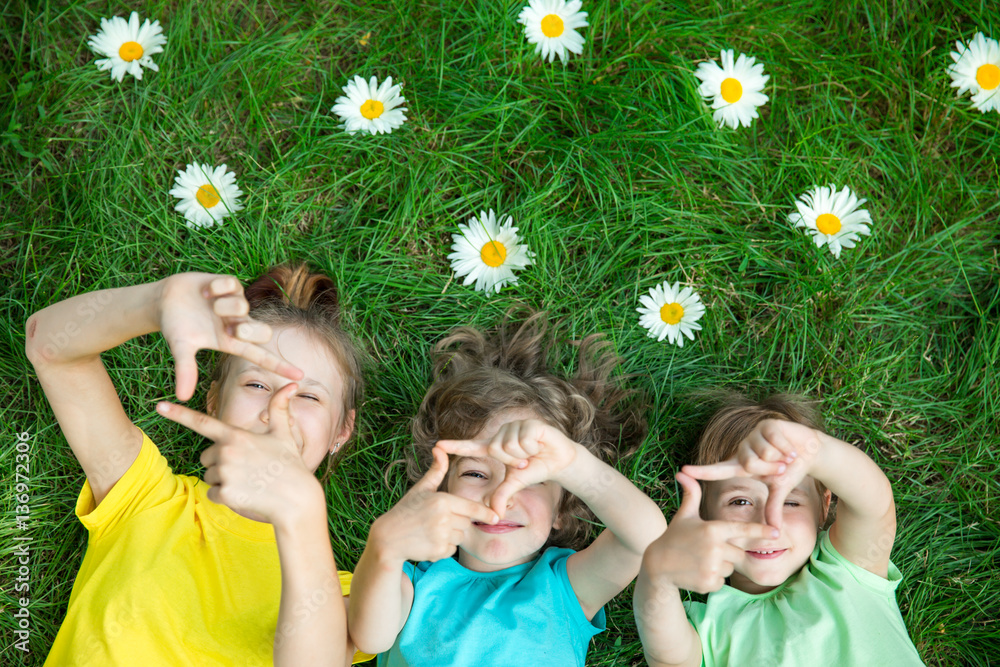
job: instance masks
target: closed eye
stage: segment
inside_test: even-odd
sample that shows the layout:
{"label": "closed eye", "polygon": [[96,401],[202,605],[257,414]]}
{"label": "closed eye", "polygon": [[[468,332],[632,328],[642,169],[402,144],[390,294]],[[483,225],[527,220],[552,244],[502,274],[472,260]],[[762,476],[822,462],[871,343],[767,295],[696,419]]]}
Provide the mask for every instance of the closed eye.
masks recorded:
{"label": "closed eye", "polygon": [[316,396],[308,394],[298,394],[297,397],[301,398],[305,398],[314,401],[318,402],[320,400]]}
{"label": "closed eye", "polygon": [[801,504],[795,501],[785,501],[784,505],[788,506],[797,507]]}

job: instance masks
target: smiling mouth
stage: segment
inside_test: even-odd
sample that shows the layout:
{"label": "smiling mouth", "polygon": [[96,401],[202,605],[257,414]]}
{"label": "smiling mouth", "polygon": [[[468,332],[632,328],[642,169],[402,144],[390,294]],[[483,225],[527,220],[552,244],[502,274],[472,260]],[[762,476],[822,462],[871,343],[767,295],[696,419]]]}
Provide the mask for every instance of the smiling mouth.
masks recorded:
{"label": "smiling mouth", "polygon": [[482,522],[474,521],[473,525],[481,531],[491,534],[497,534],[509,532],[522,528],[522,524],[506,521],[501,521],[496,524],[487,524]]}
{"label": "smiling mouth", "polygon": [[773,550],[746,550],[745,552],[749,557],[759,559],[771,559],[779,557],[787,551],[787,549],[775,549]]}

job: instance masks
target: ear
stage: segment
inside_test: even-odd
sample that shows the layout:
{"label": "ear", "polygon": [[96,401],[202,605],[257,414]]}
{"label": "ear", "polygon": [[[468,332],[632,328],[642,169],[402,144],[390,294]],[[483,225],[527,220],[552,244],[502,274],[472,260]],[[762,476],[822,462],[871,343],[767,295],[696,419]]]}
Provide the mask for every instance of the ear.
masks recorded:
{"label": "ear", "polygon": [[217,415],[218,400],[221,389],[220,382],[213,380],[210,385],[207,395],[206,406],[206,413],[215,418]]}
{"label": "ear", "polygon": [[832,499],[832,492],[827,488],[821,496],[821,517],[820,526],[822,527],[826,523]]}
{"label": "ear", "polygon": [[336,435],[330,446],[330,451],[333,452],[336,443],[345,443],[350,437],[354,429],[356,414],[356,410],[350,410],[343,418],[341,429]]}

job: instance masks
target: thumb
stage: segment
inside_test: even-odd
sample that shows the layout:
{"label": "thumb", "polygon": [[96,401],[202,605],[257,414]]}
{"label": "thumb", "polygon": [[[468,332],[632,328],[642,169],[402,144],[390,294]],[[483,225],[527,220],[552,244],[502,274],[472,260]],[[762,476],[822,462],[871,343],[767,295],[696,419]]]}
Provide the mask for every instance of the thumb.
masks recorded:
{"label": "thumb", "polygon": [[435,446],[431,452],[434,458],[432,465],[424,476],[414,487],[430,492],[436,492],[444,480],[449,467],[448,456],[443,449]]}
{"label": "thumb", "polygon": [[788,495],[790,490],[778,484],[769,485],[769,491],[768,498],[765,505],[765,520],[766,524],[780,530],[782,525],[784,503]]}
{"label": "thumb", "polygon": [[683,489],[684,493],[681,504],[675,515],[675,517],[700,519],[700,507],[702,496],[701,486],[697,480],[682,472],[676,473],[676,479]]}
{"label": "thumb", "polygon": [[197,381],[198,369],[194,351],[181,346],[171,350],[175,359],[176,395],[178,400],[187,401],[193,396]]}
{"label": "thumb", "polygon": [[283,440],[293,441],[290,422],[291,418],[289,407],[291,397],[298,388],[296,383],[292,382],[287,384],[272,395],[268,404],[268,432],[278,436]]}

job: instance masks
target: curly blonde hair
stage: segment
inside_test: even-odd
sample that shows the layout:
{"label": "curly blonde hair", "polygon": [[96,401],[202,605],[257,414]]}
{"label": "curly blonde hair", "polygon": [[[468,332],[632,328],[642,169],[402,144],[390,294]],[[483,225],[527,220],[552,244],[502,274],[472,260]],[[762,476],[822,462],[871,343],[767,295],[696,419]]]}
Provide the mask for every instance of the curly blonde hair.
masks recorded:
{"label": "curly blonde hair", "polygon": [[[487,334],[471,327],[458,327],[433,347],[434,378],[412,423],[414,447],[407,461],[407,470],[412,483],[422,478],[432,459],[431,451],[438,439],[469,439],[479,433],[493,415],[516,409],[529,409],[610,465],[639,446],[647,433],[643,406],[636,391],[622,387],[621,379],[612,375],[619,362],[608,341],[596,333],[574,343],[579,349],[575,375],[567,380],[552,373],[546,361],[554,342],[545,313],[528,311],[523,317],[517,308],[508,311],[501,325]],[[557,513],[562,527],[553,530],[545,545],[581,549],[587,544],[595,517],[583,501],[568,492],[564,494]]]}

